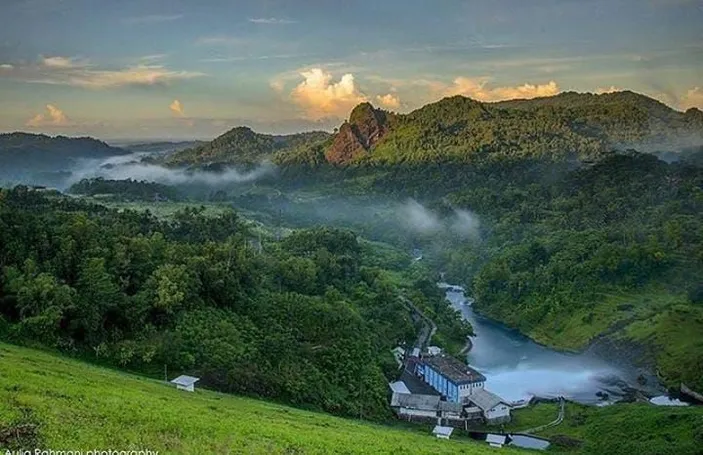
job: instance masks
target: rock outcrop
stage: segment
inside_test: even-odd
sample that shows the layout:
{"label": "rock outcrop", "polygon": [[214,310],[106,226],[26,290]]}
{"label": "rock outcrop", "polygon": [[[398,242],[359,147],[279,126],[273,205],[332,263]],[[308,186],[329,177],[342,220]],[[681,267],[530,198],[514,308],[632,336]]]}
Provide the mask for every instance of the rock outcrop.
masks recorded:
{"label": "rock outcrop", "polygon": [[389,130],[389,114],[382,110],[376,109],[369,103],[362,103],[352,110],[349,121],[342,125],[336,135],[332,144],[325,152],[326,160],[333,164],[346,164],[353,161],[370,150]]}

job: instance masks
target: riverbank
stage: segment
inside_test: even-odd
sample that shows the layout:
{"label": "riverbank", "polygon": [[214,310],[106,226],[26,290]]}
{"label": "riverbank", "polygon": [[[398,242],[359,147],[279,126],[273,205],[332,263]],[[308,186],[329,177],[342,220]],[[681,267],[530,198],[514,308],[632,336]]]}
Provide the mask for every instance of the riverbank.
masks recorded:
{"label": "riverbank", "polygon": [[479,301],[471,308],[481,317],[490,319],[510,330],[514,330],[537,344],[562,353],[594,356],[616,365],[625,366],[628,371],[628,381],[632,387],[653,395],[667,389],[678,390],[682,381],[695,390],[703,390],[703,339],[700,335],[703,331],[703,310],[681,301],[681,297],[660,289],[646,289],[634,294],[614,293],[604,294],[595,311],[552,315],[544,318],[535,325],[528,325],[521,320],[522,309],[498,309],[482,306]]}
{"label": "riverbank", "polygon": [[440,283],[439,287],[445,289],[448,301],[472,326],[476,336],[468,340],[465,350],[468,362],[488,376],[487,386],[506,399],[516,401],[534,396],[549,398],[561,396],[586,404],[611,403],[615,401],[645,401],[650,397],[662,395],[665,391],[651,380],[648,384],[640,384],[637,379],[642,374],[635,369],[626,367],[620,362],[610,362],[592,352],[566,352],[535,342],[518,331],[484,316],[474,310],[471,299],[465,296],[461,287]]}

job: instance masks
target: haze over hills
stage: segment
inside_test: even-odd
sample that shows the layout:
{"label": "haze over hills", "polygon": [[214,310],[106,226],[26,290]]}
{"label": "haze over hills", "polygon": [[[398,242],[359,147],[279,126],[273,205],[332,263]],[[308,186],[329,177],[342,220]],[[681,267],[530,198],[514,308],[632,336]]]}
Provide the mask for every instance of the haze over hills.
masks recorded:
{"label": "haze over hills", "polygon": [[0,158],[4,167],[36,167],[46,169],[54,169],[58,166],[63,166],[73,160],[88,158],[106,158],[111,156],[128,154],[129,152],[120,148],[111,146],[104,142],[90,137],[83,137],[49,136],[42,134],[35,134],[19,132],[0,134]]}

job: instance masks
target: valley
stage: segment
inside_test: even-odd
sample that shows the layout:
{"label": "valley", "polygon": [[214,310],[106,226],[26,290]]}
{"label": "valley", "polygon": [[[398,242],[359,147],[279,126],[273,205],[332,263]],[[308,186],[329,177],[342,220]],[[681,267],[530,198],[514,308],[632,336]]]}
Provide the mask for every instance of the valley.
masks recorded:
{"label": "valley", "polygon": [[[614,423],[627,418],[655,431],[657,445],[674,438],[680,453],[690,453],[699,440],[700,406],[672,409],[644,403],[621,403],[601,408],[592,405],[668,394],[677,398],[682,384],[703,391],[703,308],[700,297],[703,280],[703,169],[699,166],[703,129],[700,110],[679,112],[640,94],[620,92],[602,95],[568,93],[536,100],[483,103],[463,97],[449,97],[406,114],[394,114],[362,102],[336,132],[269,135],[238,126],[210,142],[136,145],[78,164],[71,158],[61,162],[62,182],[13,173],[0,195],[0,338],[6,342],[40,348],[111,368],[136,372],[154,382],[167,372],[199,375],[207,389],[385,425],[420,438],[418,454],[436,449],[427,428],[399,426],[388,405],[388,383],[398,375],[391,348],[412,343],[421,325],[397,298],[404,295],[438,325],[432,342],[457,357],[472,336],[468,362],[488,376],[488,387],[509,399],[568,397],[565,423],[538,434],[552,439],[552,451],[628,453],[646,446],[644,433],[633,430],[626,445],[615,436],[599,440],[598,431],[619,432]],[[544,403],[516,412],[516,429],[548,423]],[[441,279],[464,287],[472,302],[467,306],[436,287]],[[297,442],[302,452],[330,451],[324,436],[319,443],[305,437]],[[239,428],[235,432],[261,439],[275,424],[263,431]],[[366,448],[338,440],[331,444],[362,454]],[[284,433],[276,433],[271,451],[283,451]],[[195,450],[186,439],[177,438],[181,453]],[[459,451],[484,450],[467,440]],[[248,448],[263,452],[265,444],[257,442]],[[40,435],[52,441],[50,428]]]}

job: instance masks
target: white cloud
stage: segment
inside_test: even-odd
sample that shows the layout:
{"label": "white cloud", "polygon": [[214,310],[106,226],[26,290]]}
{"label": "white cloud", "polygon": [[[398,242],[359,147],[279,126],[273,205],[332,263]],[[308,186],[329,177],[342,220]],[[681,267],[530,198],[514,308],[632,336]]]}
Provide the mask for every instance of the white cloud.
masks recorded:
{"label": "white cloud", "polygon": [[305,79],[292,90],[291,98],[297,105],[301,107],[309,118],[318,119],[330,116],[344,117],[358,104],[367,100],[366,96],[361,93],[356,86],[354,76],[350,73],[344,74],[338,82],[334,82],[332,74],[319,67],[298,73]]}
{"label": "white cloud", "polygon": [[617,92],[622,90],[612,85],[609,87],[600,87],[595,90],[595,94],[604,94]]}
{"label": "white cloud", "polygon": [[397,96],[390,93],[382,96],[378,95],[376,98],[379,104],[387,108],[396,109],[400,107],[400,100],[398,96]]}
{"label": "white cloud", "polygon": [[10,70],[14,69],[14,66],[11,64],[0,64],[0,69],[5,70]]}
{"label": "white cloud", "polygon": [[459,77],[454,80],[454,84],[444,91],[444,96],[463,95],[484,102],[490,102],[520,98],[525,99],[539,97],[552,96],[557,94],[561,91],[555,81],[550,81],[545,84],[541,84],[533,85],[528,83],[518,86],[509,86],[492,88],[488,86],[489,79],[484,77],[480,78]]}
{"label": "white cloud", "polygon": [[685,110],[690,108],[695,107],[699,109],[703,109],[703,89],[699,87],[695,87],[687,91],[687,92],[681,99],[679,104],[681,109]]}
{"label": "white cloud", "polygon": [[176,116],[182,117],[185,115],[184,108],[182,104],[179,100],[175,99],[169,106],[169,108],[173,114],[178,115]]}
{"label": "white cloud", "polygon": [[31,118],[26,122],[26,126],[33,127],[65,126],[69,125],[71,122],[64,112],[57,107],[51,104],[47,104],[45,107],[47,112],[38,114]]}
{"label": "white cloud", "polygon": [[271,17],[267,18],[248,18],[249,22],[257,24],[274,25],[280,25],[296,23],[296,21]]}
{"label": "white cloud", "polygon": [[41,61],[42,65],[48,68],[65,69],[76,68],[80,68],[89,66],[88,62],[79,60],[75,58],[58,56],[52,57],[41,57]]}
{"label": "white cloud", "polygon": [[135,25],[152,24],[175,21],[183,18],[183,14],[175,14],[171,15],[148,15],[135,17],[131,17],[123,19],[123,22],[129,25]]}

